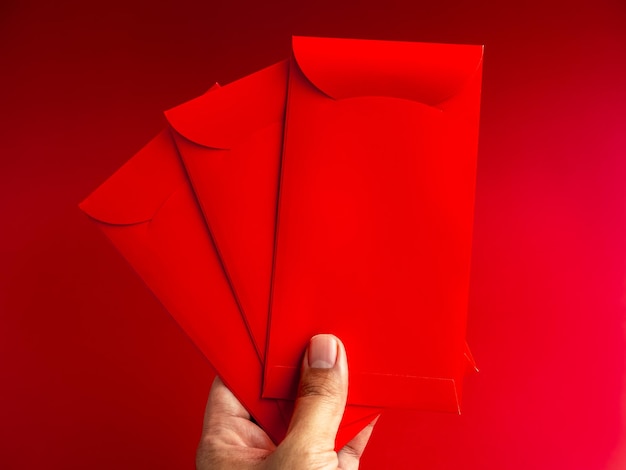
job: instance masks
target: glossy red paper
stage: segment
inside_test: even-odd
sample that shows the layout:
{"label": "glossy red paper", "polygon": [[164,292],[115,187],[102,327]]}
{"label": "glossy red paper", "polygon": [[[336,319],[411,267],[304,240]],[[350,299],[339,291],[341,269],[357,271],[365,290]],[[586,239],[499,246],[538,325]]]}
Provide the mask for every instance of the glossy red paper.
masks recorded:
{"label": "glossy red paper", "polygon": [[333,332],[342,338],[350,355],[350,403],[450,411],[459,411],[462,382],[466,367],[465,325],[468,295],[482,60],[482,46],[471,46],[295,37],[291,59],[281,177],[270,328],[263,396],[286,398],[294,395],[298,364],[308,337],[321,332]]}

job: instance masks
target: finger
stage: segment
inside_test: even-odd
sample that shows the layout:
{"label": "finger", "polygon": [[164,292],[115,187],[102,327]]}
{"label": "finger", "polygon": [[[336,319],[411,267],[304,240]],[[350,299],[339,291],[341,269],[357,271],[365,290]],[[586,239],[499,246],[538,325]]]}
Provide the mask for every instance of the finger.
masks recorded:
{"label": "finger", "polygon": [[374,427],[380,416],[379,415],[363,429],[349,442],[338,452],[338,466],[343,470],[354,470],[358,469],[360,460],[373,431]]}
{"label": "finger", "polygon": [[221,422],[226,418],[227,419],[235,417],[250,420],[250,415],[248,412],[230,390],[225,385],[219,377],[216,377],[212,385],[205,410],[203,429],[203,434],[206,434],[212,423]]}
{"label": "finger", "polygon": [[300,384],[294,412],[287,435],[290,439],[299,441],[304,444],[316,446],[320,450],[334,449],[335,438],[345,408],[348,388],[348,369],[345,348],[339,339],[332,335],[317,335],[311,339],[302,364]]}

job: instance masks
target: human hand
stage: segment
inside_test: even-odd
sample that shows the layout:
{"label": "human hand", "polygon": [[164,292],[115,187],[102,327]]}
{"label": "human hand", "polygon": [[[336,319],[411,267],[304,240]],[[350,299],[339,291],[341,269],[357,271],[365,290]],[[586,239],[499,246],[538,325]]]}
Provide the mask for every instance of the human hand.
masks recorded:
{"label": "human hand", "polygon": [[339,339],[331,335],[316,335],[311,340],[303,361],[298,395],[292,419],[285,439],[277,447],[262,429],[250,420],[250,415],[220,379],[216,378],[211,389],[205,413],[202,436],[196,455],[197,470],[244,470],[248,469],[269,470],[353,470],[358,468],[360,459],[375,425],[376,419],[365,428],[338,452],[334,450],[336,436],[346,404],[348,385],[348,369],[345,348]]}

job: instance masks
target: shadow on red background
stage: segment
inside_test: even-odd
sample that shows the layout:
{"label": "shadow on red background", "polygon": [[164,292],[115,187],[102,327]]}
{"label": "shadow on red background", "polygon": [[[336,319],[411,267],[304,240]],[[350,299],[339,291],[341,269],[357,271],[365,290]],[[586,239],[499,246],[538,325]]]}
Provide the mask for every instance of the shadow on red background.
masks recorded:
{"label": "shadow on red background", "polygon": [[4,468],[192,468],[204,402],[213,374],[209,366],[114,249],[75,206],[161,129],[163,110],[204,92],[215,80],[224,84],[287,56],[290,34],[486,44],[471,302],[468,336],[482,372],[468,381],[463,416],[393,411],[382,416],[361,468],[490,469],[614,469],[626,467],[625,364],[624,310],[626,298],[626,57],[625,8],[618,0],[587,2],[529,2],[524,5],[490,6],[488,2],[338,2],[230,4],[174,2],[161,6],[147,2],[65,3],[4,2],[0,9],[0,213],[2,217],[0,255],[0,464]]}

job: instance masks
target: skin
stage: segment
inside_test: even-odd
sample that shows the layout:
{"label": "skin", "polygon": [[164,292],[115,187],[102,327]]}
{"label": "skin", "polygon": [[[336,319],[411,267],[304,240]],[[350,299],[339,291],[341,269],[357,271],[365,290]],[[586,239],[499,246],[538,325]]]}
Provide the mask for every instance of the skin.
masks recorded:
{"label": "skin", "polygon": [[262,429],[250,420],[250,415],[220,379],[216,377],[210,392],[205,412],[202,435],[197,451],[196,462],[197,470],[277,470],[281,469],[300,470],[356,470],[359,466],[359,462],[375,425],[376,419],[337,453],[334,449],[335,438],[346,404],[348,385],[348,369],[345,348],[339,339],[331,335],[318,335],[312,338],[303,361],[298,396],[294,413],[285,439],[277,447]]}

